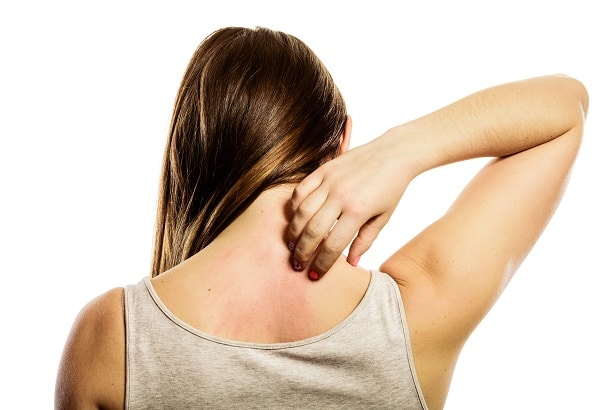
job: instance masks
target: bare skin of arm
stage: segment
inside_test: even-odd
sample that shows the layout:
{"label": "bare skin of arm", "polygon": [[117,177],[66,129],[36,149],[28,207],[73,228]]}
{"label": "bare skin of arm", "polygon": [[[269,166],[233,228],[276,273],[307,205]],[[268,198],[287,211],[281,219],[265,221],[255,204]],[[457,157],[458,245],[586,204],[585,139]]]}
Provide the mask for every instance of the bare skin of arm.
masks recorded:
{"label": "bare skin of arm", "polygon": [[95,299],[84,307],[76,319],[65,346],[56,382],[55,409],[122,409],[124,405],[125,373],[125,338],[123,306],[123,288],[115,288]]}
{"label": "bare skin of arm", "polygon": [[[321,275],[327,271],[330,256],[339,255],[359,229],[359,235],[351,247],[350,259],[362,254],[388,219],[410,181],[419,174],[437,166],[477,156],[499,156],[477,175],[446,214],[394,254],[381,267],[398,281],[408,313],[415,361],[423,392],[432,410],[443,407],[457,356],[465,340],[493,303],[534,243],[557,206],[580,143],[587,104],[586,92],[580,82],[564,77],[548,77],[501,86],[475,94],[432,114],[395,128],[370,144],[354,149],[325,165],[298,186],[292,202],[298,211],[291,225],[291,238],[297,240],[296,257],[306,263],[327,232],[323,228],[338,222],[321,247],[313,265]],[[57,379],[55,407],[59,409],[123,408],[125,391],[125,338],[122,288],[105,293],[86,306],[78,316],[66,344]]]}
{"label": "bare skin of arm", "polygon": [[312,267],[321,276],[327,272],[331,262],[352,241],[347,261],[355,265],[359,256],[367,250],[391,215],[410,181],[423,172],[445,164],[477,157],[495,157],[468,185],[444,216],[432,224],[391,256],[380,268],[398,282],[407,312],[417,370],[423,392],[431,409],[440,409],[444,405],[457,357],[466,339],[491,307],[544,229],[559,202],[580,145],[588,102],[586,90],[579,81],[563,76],[549,76],[498,86],[474,94],[426,116],[394,128],[370,143],[350,151],[321,167],[302,182],[295,191],[291,206],[297,211],[289,229],[289,239],[296,243],[294,256],[302,265],[313,259]]}

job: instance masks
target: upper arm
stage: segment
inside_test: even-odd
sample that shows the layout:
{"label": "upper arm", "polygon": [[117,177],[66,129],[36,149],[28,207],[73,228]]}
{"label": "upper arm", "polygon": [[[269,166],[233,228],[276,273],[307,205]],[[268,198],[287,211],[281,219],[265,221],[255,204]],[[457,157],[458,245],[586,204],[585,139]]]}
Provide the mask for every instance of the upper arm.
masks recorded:
{"label": "upper arm", "polygon": [[559,203],[580,144],[582,133],[582,123],[561,136],[543,144],[511,156],[495,159],[485,166],[467,186],[445,215],[427,228],[382,264],[381,270],[388,273],[398,281],[406,310],[416,368],[426,400],[436,409],[443,406],[459,352],[467,338],[494,303],[542,232]]}
{"label": "upper arm", "polygon": [[125,359],[125,337],[123,307],[123,288],[116,288],[100,296],[85,306],[76,319],[65,346],[56,381],[55,409],[122,408],[124,403]]}
{"label": "upper arm", "polygon": [[560,200],[580,144],[583,126],[581,122],[551,141],[511,156],[496,159],[485,166],[463,191],[447,213],[412,240],[383,264],[382,269],[399,280],[404,299],[410,310],[416,313],[411,324],[417,330],[429,332],[430,338],[436,337],[451,348],[459,348],[493,304],[544,229]]}

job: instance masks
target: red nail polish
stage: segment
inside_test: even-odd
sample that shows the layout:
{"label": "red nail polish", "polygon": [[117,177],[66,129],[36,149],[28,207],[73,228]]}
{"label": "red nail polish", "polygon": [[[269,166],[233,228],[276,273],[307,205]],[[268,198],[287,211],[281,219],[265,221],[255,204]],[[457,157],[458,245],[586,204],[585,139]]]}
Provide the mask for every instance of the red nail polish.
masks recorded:
{"label": "red nail polish", "polygon": [[318,274],[315,270],[311,270],[309,273],[309,278],[314,281],[318,280],[319,279],[319,275]]}

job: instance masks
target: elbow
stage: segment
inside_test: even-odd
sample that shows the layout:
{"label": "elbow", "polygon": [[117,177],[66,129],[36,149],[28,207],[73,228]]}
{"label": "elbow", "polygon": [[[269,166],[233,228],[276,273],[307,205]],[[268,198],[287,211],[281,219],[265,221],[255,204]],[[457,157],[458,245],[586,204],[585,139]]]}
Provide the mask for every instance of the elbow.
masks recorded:
{"label": "elbow", "polygon": [[564,86],[568,91],[573,101],[575,101],[577,106],[578,111],[581,115],[580,121],[583,123],[584,122],[588,112],[589,102],[589,95],[587,90],[584,84],[579,80],[575,78],[562,74],[554,76],[560,78],[564,82],[565,82]]}
{"label": "elbow", "polygon": [[583,83],[578,80],[572,79],[575,83],[575,89],[577,101],[577,117],[576,126],[580,131],[578,134],[578,149],[583,137],[584,131],[584,126],[588,112],[589,102],[589,95],[587,90]]}
{"label": "elbow", "polygon": [[571,79],[575,82],[575,90],[578,102],[582,112],[582,121],[584,121],[588,113],[589,101],[589,95],[587,89],[581,81],[575,79]]}
{"label": "elbow", "polygon": [[573,130],[577,128],[578,132],[573,132],[578,136],[577,141],[578,145],[580,144],[583,135],[584,125],[588,113],[589,101],[589,94],[584,84],[578,79],[563,74],[554,76],[560,83],[558,86],[566,98],[570,105],[569,111],[570,113],[569,118],[570,124],[567,130]]}

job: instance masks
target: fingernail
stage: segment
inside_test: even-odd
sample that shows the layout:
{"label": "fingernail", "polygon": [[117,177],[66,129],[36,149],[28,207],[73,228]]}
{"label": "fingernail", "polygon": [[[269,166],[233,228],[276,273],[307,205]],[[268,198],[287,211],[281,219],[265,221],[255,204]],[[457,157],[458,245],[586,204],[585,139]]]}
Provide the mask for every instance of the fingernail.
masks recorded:
{"label": "fingernail", "polygon": [[302,269],[302,267],[300,263],[295,259],[294,258],[292,262],[293,268],[294,269],[298,271],[301,271]]}
{"label": "fingernail", "polygon": [[318,274],[315,270],[311,270],[309,273],[309,278],[314,281],[318,280],[319,279],[319,275]]}
{"label": "fingernail", "polygon": [[361,256],[359,256],[352,262],[352,266],[357,267],[358,263],[359,263]]}
{"label": "fingernail", "polygon": [[295,242],[291,241],[288,241],[287,245],[289,250],[293,252],[295,250],[295,246],[296,246]]}

